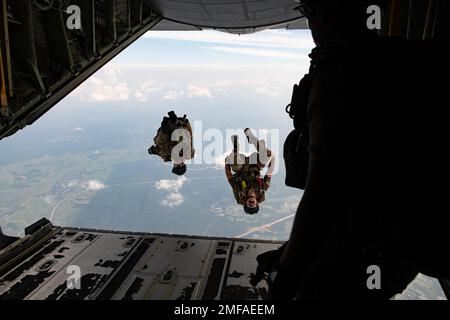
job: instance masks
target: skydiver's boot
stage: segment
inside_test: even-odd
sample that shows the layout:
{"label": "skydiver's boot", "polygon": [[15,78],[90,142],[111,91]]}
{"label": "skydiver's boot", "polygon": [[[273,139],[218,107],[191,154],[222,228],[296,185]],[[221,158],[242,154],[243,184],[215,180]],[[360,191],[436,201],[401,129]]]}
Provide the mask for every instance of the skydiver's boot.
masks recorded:
{"label": "skydiver's boot", "polygon": [[246,128],[244,131],[245,134],[249,143],[250,144],[254,145],[257,149],[258,147],[258,139],[256,138],[251,130],[252,129]]}
{"label": "skydiver's boot", "polygon": [[244,131],[245,134],[249,143],[250,144],[254,145],[258,152],[260,152],[264,154],[267,152],[266,144],[264,140],[258,140],[251,130],[252,129],[246,128]]}
{"label": "skydiver's boot", "polygon": [[271,151],[267,149],[266,142],[263,140],[258,140],[254,135],[252,131],[248,128],[244,130],[246,136],[249,143],[250,144],[254,145],[257,150],[257,153],[250,156],[251,158],[251,162],[259,165],[262,166],[266,165],[270,160],[272,153]]}

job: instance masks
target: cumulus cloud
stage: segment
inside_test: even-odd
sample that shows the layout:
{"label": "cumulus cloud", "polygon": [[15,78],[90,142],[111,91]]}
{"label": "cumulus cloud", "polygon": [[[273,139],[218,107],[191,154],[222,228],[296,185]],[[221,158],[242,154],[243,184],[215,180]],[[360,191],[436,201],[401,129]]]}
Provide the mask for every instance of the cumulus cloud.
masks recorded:
{"label": "cumulus cloud", "polygon": [[102,71],[109,80],[115,82],[119,81],[120,76],[124,75],[123,74],[123,71],[121,67],[119,65],[115,64],[107,64]]}
{"label": "cumulus cloud", "polygon": [[155,183],[156,190],[164,190],[169,192],[167,196],[161,202],[162,205],[172,207],[181,205],[184,201],[184,196],[179,192],[187,180],[188,179],[183,176],[176,179],[164,179],[159,181]]}
{"label": "cumulus cloud", "polygon": [[177,100],[182,97],[184,96],[184,92],[180,90],[179,91],[171,90],[164,95],[163,99],[168,100]]}
{"label": "cumulus cloud", "polygon": [[213,97],[210,91],[206,86],[196,85],[189,85],[186,91],[187,95],[188,98],[199,97],[207,97],[211,98]]}
{"label": "cumulus cloud", "polygon": [[163,99],[168,100],[176,100],[180,99],[184,97],[189,98],[203,97],[212,98],[213,96],[211,92],[207,86],[198,84],[185,84],[181,85],[177,84],[173,84],[170,90],[165,91],[163,95]]}
{"label": "cumulus cloud", "polygon": [[[285,95],[290,96],[290,91],[294,82],[298,82],[299,75],[307,71],[309,64],[306,54],[314,45],[308,33],[273,30],[260,32],[250,35],[239,36],[215,31],[185,32],[156,31],[147,33],[145,38],[184,41],[193,41],[201,43],[197,50],[205,50],[207,55],[214,56],[216,52],[224,52],[230,55],[235,54],[230,63],[226,60],[208,64],[195,59],[178,60],[181,63],[169,63],[163,59],[162,63],[152,63],[141,60],[124,59],[128,63],[109,63],[83,84],[74,92],[74,96],[78,96],[82,101],[101,102],[120,101],[133,101],[143,103],[149,101],[164,102],[198,98],[209,99],[214,98],[227,94],[239,94],[247,92],[269,98],[279,98]],[[264,65],[247,63],[245,58],[240,55],[265,57],[267,61]],[[243,63],[239,64],[239,59],[245,59]]]}
{"label": "cumulus cloud", "polygon": [[166,100],[177,100],[183,98],[205,97],[212,98],[213,96],[210,90],[206,85],[198,83],[190,83],[181,81],[173,82],[152,80],[148,80],[136,88],[133,95],[135,100],[138,102],[146,102],[153,98],[158,98]]}
{"label": "cumulus cloud", "polygon": [[168,191],[177,192],[182,188],[187,179],[185,176],[183,176],[176,179],[164,179],[156,182],[155,185],[156,189],[160,190],[164,190]]}
{"label": "cumulus cloud", "polygon": [[98,191],[103,189],[107,187],[107,186],[98,180],[91,180],[85,181],[87,180],[82,181],[73,179],[74,180],[65,181],[57,185],[61,188],[64,189],[68,189],[75,188],[80,190],[81,191]]}
{"label": "cumulus cloud", "polygon": [[169,193],[165,199],[161,201],[161,203],[162,205],[172,207],[181,205],[184,201],[184,198],[182,194],[180,193]]}
{"label": "cumulus cloud", "polygon": [[94,191],[98,191],[103,189],[107,187],[104,184],[97,180],[91,180],[87,182],[85,186],[87,190]]}
{"label": "cumulus cloud", "polygon": [[130,91],[127,82],[121,80],[121,75],[123,74],[123,70],[118,66],[113,64],[109,64],[104,67],[94,76],[89,79],[72,93],[83,101],[96,102],[119,101],[125,101],[129,99]]}
{"label": "cumulus cloud", "polygon": [[255,90],[256,92],[260,94],[267,95],[273,98],[280,96],[280,91],[276,89],[272,89],[268,87],[257,87]]}
{"label": "cumulus cloud", "polygon": [[156,96],[166,89],[166,88],[170,85],[166,82],[157,81],[152,79],[148,80],[140,85],[134,92],[134,97],[136,101],[140,102],[144,102],[148,101],[151,97]]}
{"label": "cumulus cloud", "polygon": [[129,96],[129,89],[127,83],[123,82],[119,83],[116,83],[94,77],[87,81],[81,93],[81,99],[86,101],[95,102],[118,101],[124,101],[128,100]]}

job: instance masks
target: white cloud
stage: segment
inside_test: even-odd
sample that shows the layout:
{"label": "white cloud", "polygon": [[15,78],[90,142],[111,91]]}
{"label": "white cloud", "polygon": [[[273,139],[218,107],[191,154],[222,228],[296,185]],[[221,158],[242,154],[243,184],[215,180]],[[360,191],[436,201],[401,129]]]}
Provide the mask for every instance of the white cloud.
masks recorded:
{"label": "white cloud", "polygon": [[[244,92],[257,94],[270,98],[277,98],[285,95],[290,97],[292,84],[297,82],[302,73],[307,71],[307,63],[303,64],[297,60],[292,60],[293,64],[285,65],[241,66],[216,65],[166,66],[143,65],[139,66],[128,65],[120,67],[120,81],[116,82],[112,81],[118,73],[117,68],[113,66],[112,71],[106,73],[98,72],[94,78],[90,79],[75,91],[74,95],[82,101],[103,102],[132,100],[141,103],[166,100],[172,101],[195,98],[205,98],[209,99],[218,97],[224,94],[240,94]],[[111,74],[110,80],[106,74]],[[148,79],[150,73],[152,78]]]}
{"label": "white cloud", "polygon": [[155,184],[156,189],[160,190],[164,190],[174,192],[178,192],[183,186],[187,179],[185,176],[183,176],[176,179],[168,180],[170,179],[164,179],[157,182]]}
{"label": "white cloud", "polygon": [[162,205],[172,207],[181,205],[184,201],[184,196],[179,192],[182,187],[187,180],[188,179],[183,176],[176,179],[168,180],[170,179],[164,179],[157,182],[155,184],[156,189],[161,190],[169,191],[169,194],[161,202]]}
{"label": "white cloud", "polygon": [[[303,73],[307,72],[309,64],[306,54],[314,45],[309,32],[294,32],[283,30],[269,30],[241,36],[211,30],[178,32],[168,31],[152,31],[145,34],[144,39],[162,39],[169,41],[187,41],[200,43],[196,50],[201,52],[203,46],[205,57],[214,56],[214,52],[224,52],[230,55],[238,55],[231,59],[232,63],[220,60],[211,63],[210,59],[201,60],[188,57],[176,60],[180,63],[170,63],[171,59],[147,59],[151,64],[144,60],[123,59],[123,62],[109,63],[78,88],[73,94],[83,101],[102,102],[133,100],[139,102],[170,100],[180,100],[192,98],[213,98],[226,94],[240,94],[244,92],[275,98],[289,96],[293,83],[297,82]],[[263,65],[256,63],[239,63],[239,59],[247,59],[240,55],[266,57],[267,62]]]}
{"label": "white cloud", "polygon": [[129,96],[129,91],[127,83],[123,82],[119,83],[112,83],[108,81],[93,77],[86,82],[86,85],[82,89],[82,100],[93,102],[118,101],[124,101],[128,100]]}
{"label": "white cloud", "polygon": [[119,81],[121,75],[122,76],[123,75],[123,71],[121,67],[119,65],[115,64],[107,64],[102,70],[103,72],[110,81],[115,82]]}
{"label": "white cloud", "polygon": [[86,189],[89,190],[94,191],[98,191],[103,189],[107,187],[104,184],[97,180],[91,180],[86,183]]}
{"label": "white cloud", "polygon": [[185,81],[177,81],[171,83],[167,81],[160,81],[151,79],[153,80],[148,80],[134,90],[134,99],[138,102],[146,102],[153,98],[155,99],[176,100],[186,97],[186,98],[205,97],[212,98],[213,96],[209,88],[201,83],[193,83]]}
{"label": "white cloud", "polygon": [[210,91],[206,86],[196,85],[189,85],[186,90],[187,96],[188,98],[199,97],[206,97],[211,98],[213,97]]}
{"label": "white cloud", "polygon": [[265,95],[267,95],[273,98],[280,96],[280,91],[275,89],[271,89],[267,87],[258,87],[254,90],[258,93]]}
{"label": "white cloud", "polygon": [[66,182],[63,182],[58,186],[63,189],[67,189],[76,188],[81,190],[79,191],[86,191],[84,190],[91,191],[98,191],[103,189],[107,187],[107,186],[98,180],[81,181],[73,179]]}
{"label": "white cloud", "polygon": [[169,90],[164,96],[163,99],[168,100],[177,100],[183,96],[184,96],[184,92],[182,91]]}
{"label": "white cloud", "polygon": [[134,97],[136,101],[140,102],[144,102],[148,101],[151,97],[161,93],[166,88],[170,85],[168,83],[151,79],[152,80],[148,80],[139,86],[134,92]]}
{"label": "white cloud", "polygon": [[[176,100],[198,98],[213,98],[220,94],[252,92],[272,98],[278,98],[285,90],[290,91],[293,83],[298,81],[298,77],[295,72],[290,71],[284,72],[276,68],[272,69],[265,67],[264,72],[243,67],[239,70],[225,70],[221,72],[215,72],[215,78],[208,78],[208,75],[201,74],[194,68],[180,70],[176,73],[177,81],[169,82],[166,75],[155,75],[153,79],[140,82],[133,89],[133,81],[128,78],[144,78],[148,71],[139,71],[132,67],[123,69],[123,83],[109,83],[104,74],[105,79],[92,78],[76,91],[75,95],[83,101],[99,102],[120,101],[129,100],[130,96],[136,102],[143,102],[163,100]],[[78,127],[71,130],[75,132],[82,131],[83,127]]]}
{"label": "white cloud", "polygon": [[279,50],[263,49],[255,48],[235,47],[217,46],[212,47],[204,47],[204,49],[217,51],[231,53],[254,56],[273,58],[289,59],[296,60],[307,60],[306,56],[295,52],[291,52]]}
{"label": "white cloud", "polygon": [[182,194],[180,193],[174,192],[176,193],[169,193],[169,195],[167,195],[166,199],[162,200],[161,203],[162,205],[172,207],[181,205],[184,201],[184,198]]}
{"label": "white cloud", "polygon": [[232,45],[259,46],[273,48],[300,49],[304,49],[308,50],[314,47],[314,44],[310,36],[309,32],[300,33],[298,32],[291,32],[284,30],[267,30],[252,34],[240,35],[241,36],[210,30],[203,31],[185,31],[181,32],[173,31],[153,31],[147,32],[144,36],[144,38],[153,39],[159,39],[196,42]]}
{"label": "white cloud", "polygon": [[118,65],[112,64],[108,64],[100,70],[97,74],[89,79],[74,91],[73,95],[78,96],[83,101],[95,102],[118,101],[125,101],[129,99],[130,91],[127,82],[121,80],[123,71]]}
{"label": "white cloud", "polygon": [[82,127],[76,127],[71,130],[74,132],[79,132],[84,130],[84,128]]}

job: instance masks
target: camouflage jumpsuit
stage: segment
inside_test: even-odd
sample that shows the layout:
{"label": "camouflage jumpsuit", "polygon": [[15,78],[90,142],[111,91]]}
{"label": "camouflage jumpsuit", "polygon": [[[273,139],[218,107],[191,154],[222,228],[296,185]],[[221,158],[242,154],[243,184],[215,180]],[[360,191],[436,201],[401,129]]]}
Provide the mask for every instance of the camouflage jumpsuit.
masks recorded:
{"label": "camouflage jumpsuit", "polygon": [[[165,162],[169,162],[173,160],[183,161],[192,159],[195,155],[195,151],[193,147],[192,130],[189,120],[185,117],[179,118],[176,121],[164,120],[157,132],[157,134],[154,139],[153,153],[159,155]],[[172,152],[177,145],[179,145],[180,151],[178,155],[173,155],[178,159],[172,159]],[[190,150],[191,151],[184,154],[183,150]],[[178,138],[178,140],[172,141],[172,138]],[[184,145],[186,142],[188,145]]]}
{"label": "camouflage jumpsuit", "polygon": [[267,150],[264,141],[260,140],[257,147],[260,152],[254,152],[249,157],[239,153],[239,150],[234,150],[230,155],[226,157],[226,164],[230,165],[233,172],[233,177],[229,182],[232,188],[234,196],[238,204],[244,205],[247,199],[247,194],[250,189],[254,189],[256,193],[256,198],[259,203],[265,201],[265,192],[269,189],[271,178],[270,176],[261,177],[260,172],[271,159],[268,157],[261,157],[261,154],[271,154],[271,152]]}

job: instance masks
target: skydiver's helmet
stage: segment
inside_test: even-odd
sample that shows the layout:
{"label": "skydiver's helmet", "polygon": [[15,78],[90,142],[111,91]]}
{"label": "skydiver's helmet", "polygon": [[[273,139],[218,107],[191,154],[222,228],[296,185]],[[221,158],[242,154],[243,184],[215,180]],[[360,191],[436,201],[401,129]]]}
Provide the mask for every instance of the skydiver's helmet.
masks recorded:
{"label": "skydiver's helmet", "polygon": [[244,212],[251,215],[257,214],[259,211],[259,205],[255,206],[257,207],[252,208],[248,207],[245,203],[244,206]]}
{"label": "skydiver's helmet", "polygon": [[172,170],[172,173],[177,174],[175,175],[181,176],[185,174],[187,170],[187,167],[185,163],[183,162],[179,164],[174,164],[174,166]]}

